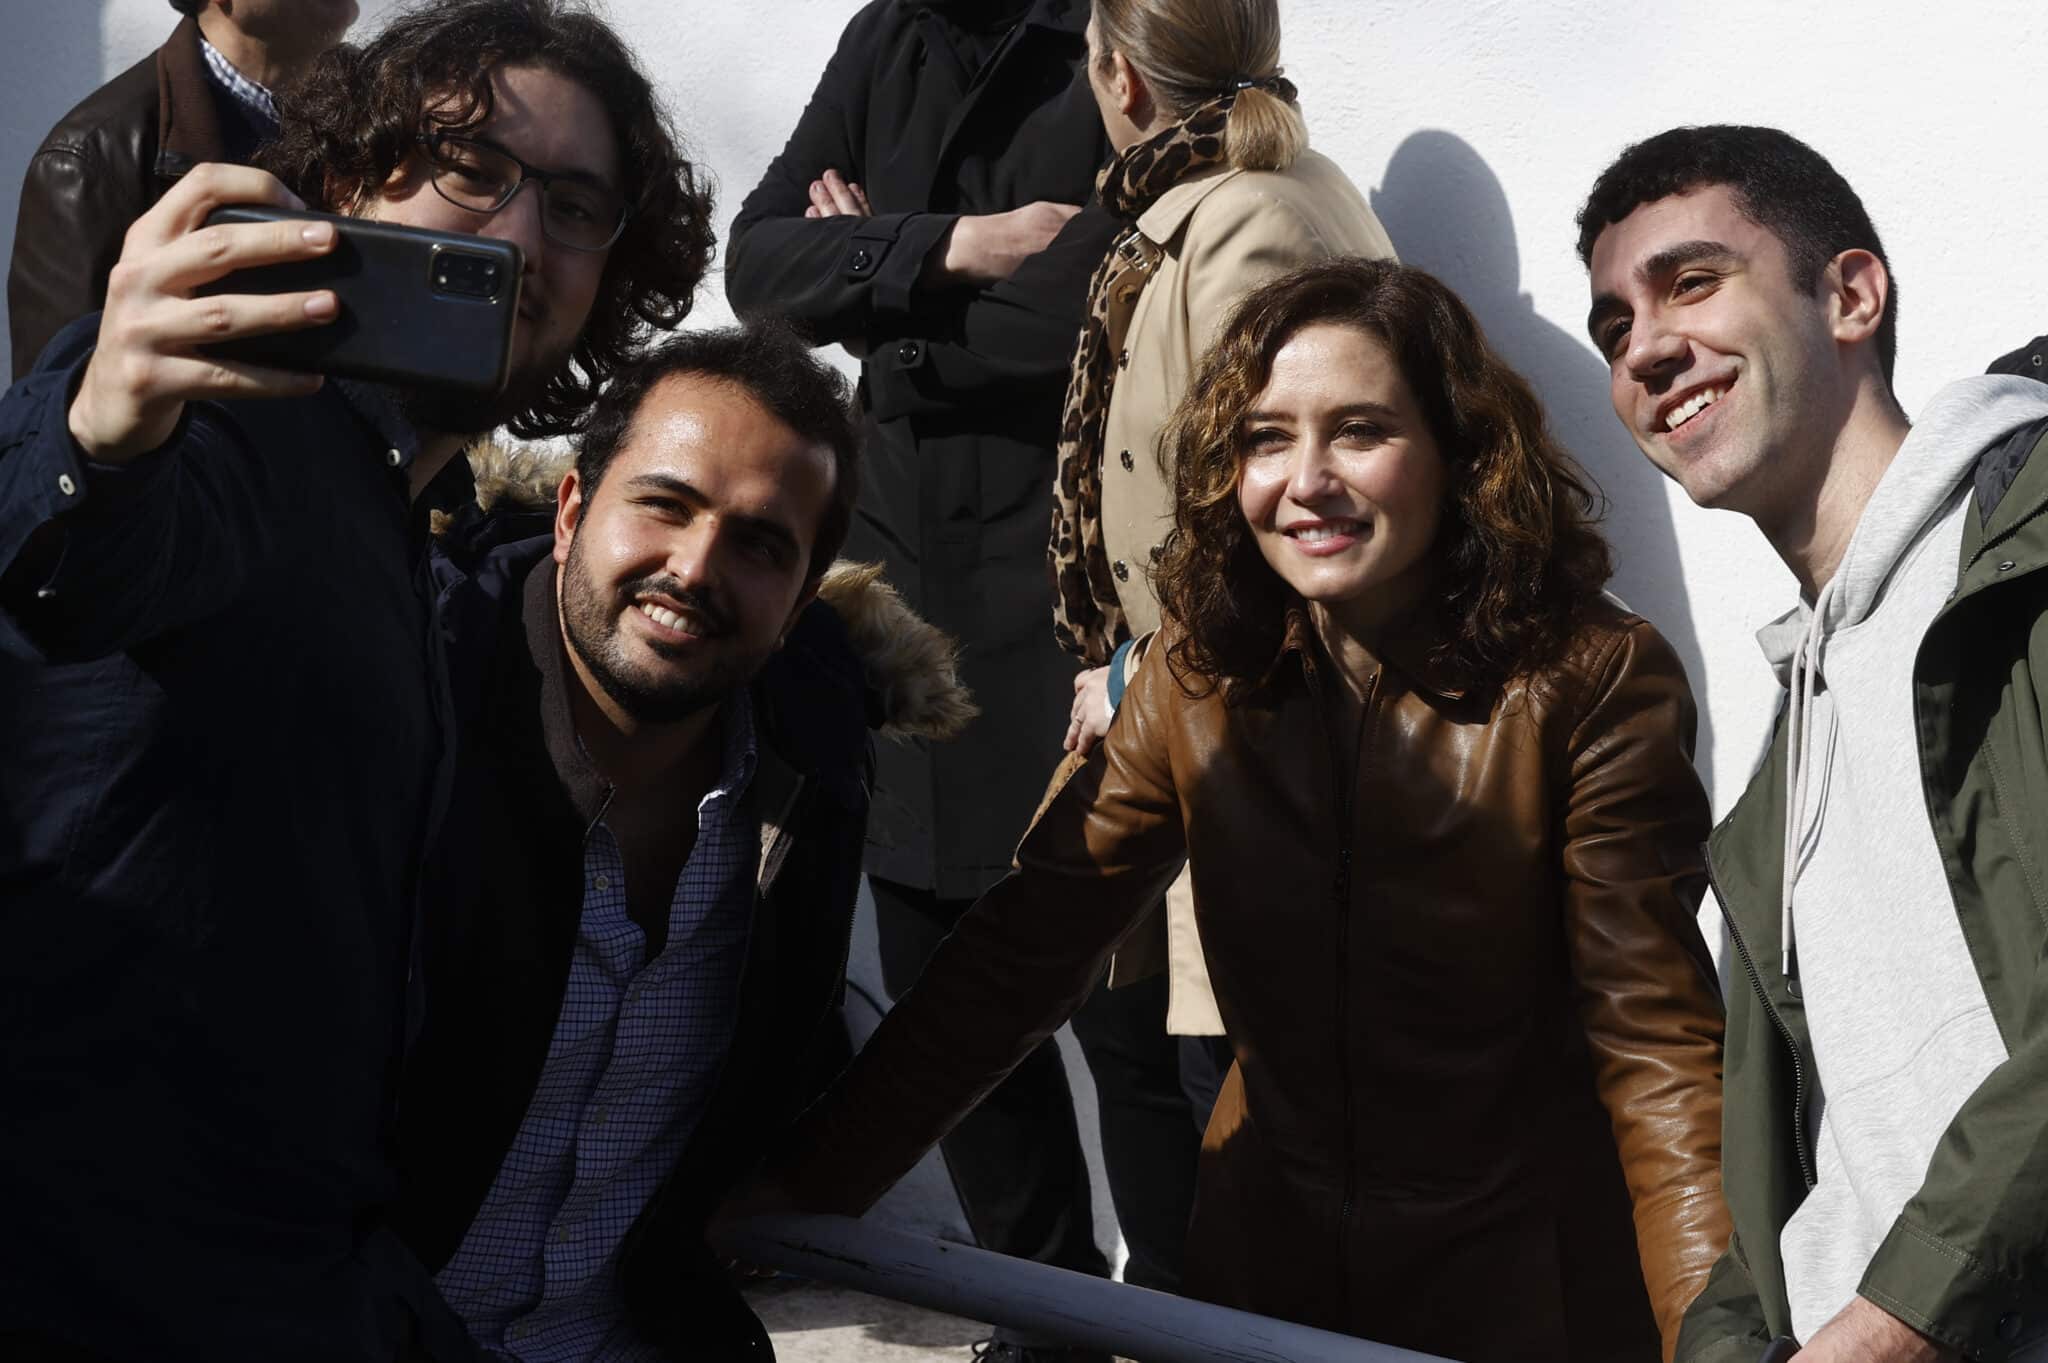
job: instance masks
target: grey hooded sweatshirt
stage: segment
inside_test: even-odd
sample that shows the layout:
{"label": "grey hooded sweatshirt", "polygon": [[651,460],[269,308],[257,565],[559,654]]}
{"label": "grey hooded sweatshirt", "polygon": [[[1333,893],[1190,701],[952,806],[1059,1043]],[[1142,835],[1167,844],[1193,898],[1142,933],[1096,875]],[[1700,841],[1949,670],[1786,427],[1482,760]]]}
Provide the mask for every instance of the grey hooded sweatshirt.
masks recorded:
{"label": "grey hooded sweatshirt", "polygon": [[1817,1184],[1782,1231],[1781,1241],[1795,1334],[1806,1341],[1851,1300],[1872,1255],[1922,1181],[1938,1140],[1965,1099],[2007,1054],[1961,931],[1922,795],[1911,684],[1915,655],[1926,629],[1952,590],[1965,516],[1975,515],[1969,474],[1982,450],[2048,413],[2048,387],[2001,375],[1949,385],[1927,406],[1871,496],[1836,573],[1817,595],[1758,632],[1759,642],[1790,693],[1785,925],[1788,970],[1803,997],[1818,1068]]}

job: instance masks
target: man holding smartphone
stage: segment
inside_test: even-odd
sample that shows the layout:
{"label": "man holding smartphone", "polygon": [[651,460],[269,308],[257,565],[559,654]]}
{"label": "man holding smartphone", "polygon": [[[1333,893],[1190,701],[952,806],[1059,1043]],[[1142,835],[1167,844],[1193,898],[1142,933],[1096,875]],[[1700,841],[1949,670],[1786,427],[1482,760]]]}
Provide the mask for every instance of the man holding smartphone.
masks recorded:
{"label": "man holding smartphone", "polygon": [[[424,1274],[381,1223],[392,1189],[392,1104],[401,1052],[420,1011],[412,905],[420,850],[445,788],[441,695],[416,582],[427,506],[468,499],[465,441],[503,421],[528,434],[578,430],[599,383],[635,355],[640,326],[679,321],[710,258],[709,207],[629,52],[600,20],[557,0],[457,0],[403,11],[367,46],[330,51],[299,86],[265,170],[200,165],[136,223],[110,276],[105,313],[74,323],[0,402],[0,901],[8,949],[0,954],[0,1204],[0,1353],[12,1359],[391,1359],[407,1342],[455,1357],[467,1350]],[[336,248],[332,222],[204,226],[216,206],[307,204],[340,213],[514,240],[525,263],[508,389],[489,398],[333,381],[207,357],[202,344],[320,325],[337,315],[332,293],[195,295],[235,269],[313,258]],[[585,220],[592,202],[617,208],[609,223]]]}

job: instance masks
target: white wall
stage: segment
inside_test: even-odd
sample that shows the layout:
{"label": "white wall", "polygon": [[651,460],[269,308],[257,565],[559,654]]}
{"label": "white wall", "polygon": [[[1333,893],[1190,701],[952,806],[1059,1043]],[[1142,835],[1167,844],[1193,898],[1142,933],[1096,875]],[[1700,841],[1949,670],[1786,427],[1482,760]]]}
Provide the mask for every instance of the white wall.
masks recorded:
{"label": "white wall", "polygon": [[[1621,432],[1605,403],[1605,369],[1582,339],[1586,279],[1573,253],[1573,215],[1594,174],[1627,142],[1680,121],[1758,121],[1787,127],[1829,155],[1859,189],[1884,235],[1903,290],[1899,387],[1910,411],[1939,386],[2048,328],[2048,172],[2043,172],[2039,74],[2048,68],[2048,7],[2035,0],[1968,0],[1962,4],[1758,0],[1624,5],[1547,0],[1282,0],[1288,72],[1299,84],[1315,141],[1367,190],[1404,256],[1459,286],[1505,352],[1535,380],[1564,436],[1610,494],[1622,568],[1615,587],[1678,642],[1704,702],[1703,769],[1723,810],[1747,778],[1776,694],[1749,635],[1790,601],[1791,582],[1744,520],[1694,509],[1665,487]],[[610,12],[656,76],[688,138],[719,183],[723,225],[793,123],[856,0],[611,0]],[[149,52],[172,22],[164,0],[73,0],[35,6],[12,0],[0,73],[0,251],[10,247],[18,176],[42,129],[93,84]],[[715,278],[700,302],[699,321],[729,317]],[[365,0],[365,28],[390,0]]]}

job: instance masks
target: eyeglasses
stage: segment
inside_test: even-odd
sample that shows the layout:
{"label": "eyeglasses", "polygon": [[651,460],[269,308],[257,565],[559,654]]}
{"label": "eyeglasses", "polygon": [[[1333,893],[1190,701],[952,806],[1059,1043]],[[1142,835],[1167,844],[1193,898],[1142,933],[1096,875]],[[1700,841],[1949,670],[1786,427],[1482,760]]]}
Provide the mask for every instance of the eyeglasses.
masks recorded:
{"label": "eyeglasses", "polygon": [[483,214],[494,213],[508,204],[525,184],[533,183],[541,197],[541,225],[547,239],[576,251],[602,251],[614,243],[623,232],[630,210],[620,194],[577,174],[541,171],[500,148],[464,137],[447,134],[423,134],[418,137],[436,192],[451,204]]}

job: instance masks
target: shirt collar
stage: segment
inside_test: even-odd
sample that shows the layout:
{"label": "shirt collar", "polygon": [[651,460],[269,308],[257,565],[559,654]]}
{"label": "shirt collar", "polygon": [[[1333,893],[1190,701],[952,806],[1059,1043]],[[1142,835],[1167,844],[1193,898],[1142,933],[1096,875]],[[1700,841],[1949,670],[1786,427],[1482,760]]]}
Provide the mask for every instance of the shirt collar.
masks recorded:
{"label": "shirt collar", "polygon": [[275,128],[281,123],[274,95],[268,88],[244,75],[213,45],[201,35],[200,47],[209,74],[215,83],[249,112],[270,128]]}
{"label": "shirt collar", "polygon": [[1226,164],[1206,167],[1162,192],[1136,219],[1137,229],[1148,241],[1164,246],[1177,234],[1203,200],[1226,181],[1243,172]]}
{"label": "shirt collar", "polygon": [[[1399,675],[1411,689],[1448,702],[1466,699],[1471,689],[1449,673],[1433,647],[1434,637],[1425,616],[1417,614],[1383,642],[1374,661]],[[1305,604],[1297,600],[1287,608],[1281,646],[1258,685],[1263,688],[1271,683],[1284,662],[1296,656],[1305,671],[1311,672],[1328,661]]]}
{"label": "shirt collar", "polygon": [[368,425],[383,447],[380,453],[387,466],[396,469],[409,469],[418,456],[421,441],[418,432],[400,410],[390,390],[383,385],[351,379],[330,379],[330,384],[347,405]]}

